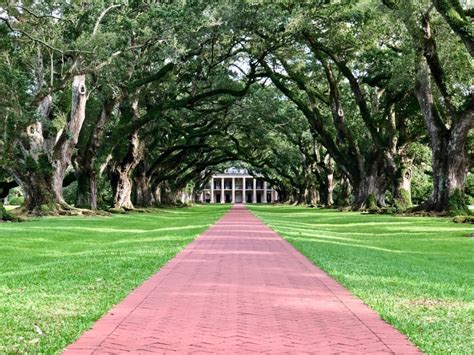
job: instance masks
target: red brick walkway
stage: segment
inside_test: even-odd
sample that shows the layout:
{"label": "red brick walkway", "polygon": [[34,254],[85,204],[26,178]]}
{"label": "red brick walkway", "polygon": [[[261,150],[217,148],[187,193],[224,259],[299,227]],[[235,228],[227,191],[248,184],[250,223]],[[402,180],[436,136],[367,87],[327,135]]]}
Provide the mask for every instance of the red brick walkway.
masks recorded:
{"label": "red brick walkway", "polygon": [[286,353],[350,353],[354,354],[383,353],[411,354],[419,352],[400,333],[383,321],[365,305],[314,265],[244,208],[237,205],[217,223],[193,242],[170,262],[101,319],[75,343],[66,349],[67,354],[168,353],[243,353],[247,352]]}

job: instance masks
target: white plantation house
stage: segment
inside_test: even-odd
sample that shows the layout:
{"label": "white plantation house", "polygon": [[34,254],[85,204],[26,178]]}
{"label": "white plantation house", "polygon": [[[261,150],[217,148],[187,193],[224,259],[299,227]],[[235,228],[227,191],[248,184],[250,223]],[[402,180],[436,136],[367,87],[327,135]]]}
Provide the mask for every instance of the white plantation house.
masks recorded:
{"label": "white plantation house", "polygon": [[269,184],[259,177],[250,175],[246,169],[241,169],[232,167],[224,171],[224,173],[220,173],[213,175],[200,196],[200,201],[210,203],[270,203],[278,201],[277,191]]}

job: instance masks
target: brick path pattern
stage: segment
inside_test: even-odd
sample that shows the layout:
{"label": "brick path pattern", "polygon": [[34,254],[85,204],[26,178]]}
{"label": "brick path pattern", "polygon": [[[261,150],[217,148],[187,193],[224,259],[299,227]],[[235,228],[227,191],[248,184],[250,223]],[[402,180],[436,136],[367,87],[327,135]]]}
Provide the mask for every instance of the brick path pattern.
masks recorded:
{"label": "brick path pattern", "polygon": [[152,277],[146,281],[65,350],[65,354],[176,353],[237,353],[256,352],[274,354],[285,353],[356,354],[379,353],[414,354],[419,352],[404,336],[382,320],[379,316],[322,271],[309,262],[306,258],[243,207],[237,205]]}

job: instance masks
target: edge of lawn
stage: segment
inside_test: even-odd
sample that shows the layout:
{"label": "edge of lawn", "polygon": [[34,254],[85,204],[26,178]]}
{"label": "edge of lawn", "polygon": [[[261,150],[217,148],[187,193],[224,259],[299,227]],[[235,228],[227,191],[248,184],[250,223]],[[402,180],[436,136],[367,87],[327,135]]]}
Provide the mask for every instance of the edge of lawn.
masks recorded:
{"label": "edge of lawn", "polygon": [[[250,208],[245,208],[250,212],[258,219],[290,245],[299,253],[305,257],[309,262],[317,267],[343,287],[360,300],[368,307],[378,315],[381,319],[401,333],[406,336],[410,343],[414,346],[421,351],[423,351],[418,343],[413,340],[409,334],[402,329],[396,324],[393,323],[390,318],[386,317],[382,314],[376,309],[375,309],[362,298],[355,293],[353,289],[344,282],[341,278],[329,271],[317,262],[304,253],[303,251],[299,249],[289,241],[286,237],[282,235],[269,224],[254,211]],[[274,207],[280,206],[285,207],[292,207],[294,206],[278,205]],[[335,212],[339,212],[335,209],[326,209],[324,210],[330,210]]]}
{"label": "edge of lawn", "polygon": [[[94,315],[88,322],[82,322],[80,327],[76,335],[72,337],[63,337],[63,346],[58,349],[58,353],[62,353],[67,347],[77,341],[80,337],[94,326],[94,324],[109,312],[117,305],[124,301],[128,296],[148,280],[150,279],[170,262],[207,230],[220,220],[223,216],[229,212],[232,206],[227,204],[219,206],[226,206],[228,209],[223,209],[220,215],[216,216],[216,218],[199,232],[196,233],[188,243],[184,245],[165,262],[149,273],[143,275],[143,278],[137,279],[135,285],[121,294],[116,296],[118,298],[109,301],[98,314]],[[166,210],[170,210],[181,209],[189,207],[205,207],[205,205],[198,204],[193,206],[177,207],[161,207],[150,209],[145,212],[141,211],[133,211],[126,213],[129,215],[135,214],[140,215],[144,213],[149,214],[157,214],[161,211]],[[61,216],[57,217],[45,217],[49,219],[61,218]],[[85,217],[78,216],[78,218],[83,218]],[[108,216],[103,218],[109,218]]]}

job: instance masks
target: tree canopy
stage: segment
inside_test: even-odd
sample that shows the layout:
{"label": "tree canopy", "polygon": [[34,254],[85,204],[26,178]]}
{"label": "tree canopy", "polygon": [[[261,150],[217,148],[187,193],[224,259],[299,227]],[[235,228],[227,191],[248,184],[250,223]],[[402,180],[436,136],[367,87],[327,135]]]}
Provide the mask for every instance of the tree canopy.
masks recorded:
{"label": "tree canopy", "polygon": [[245,1],[208,4],[198,1],[175,2],[105,1],[10,1],[0,7],[0,113],[2,120],[0,127],[0,198],[18,184],[25,198],[24,209],[35,214],[82,209],[130,209],[177,202],[185,192],[192,201],[202,191],[209,176],[228,164],[240,164],[261,175],[275,186],[282,202],[375,209],[389,207],[405,212],[415,202],[420,209],[466,214],[472,186],[474,134],[474,10],[467,0],[378,0],[301,2],[285,1],[272,4]]}

